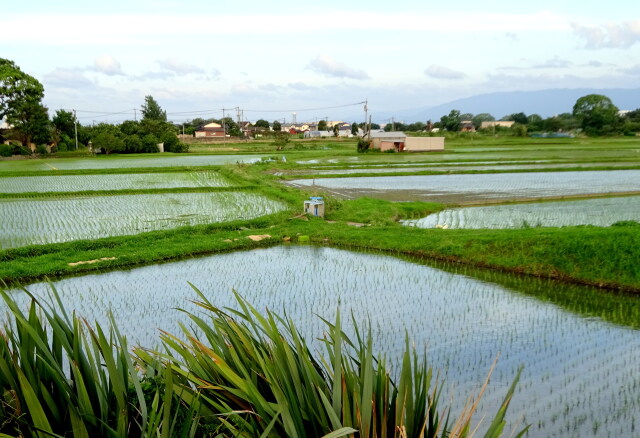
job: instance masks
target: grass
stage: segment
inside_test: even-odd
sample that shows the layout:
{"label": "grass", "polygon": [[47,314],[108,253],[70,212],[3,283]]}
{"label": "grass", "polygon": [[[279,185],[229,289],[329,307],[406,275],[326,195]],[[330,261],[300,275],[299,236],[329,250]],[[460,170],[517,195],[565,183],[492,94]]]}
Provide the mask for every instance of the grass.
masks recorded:
{"label": "grass", "polygon": [[[482,393],[469,401],[461,413],[454,417],[440,399],[441,382],[434,380],[423,355],[411,350],[408,337],[397,378],[389,370],[385,358],[374,355],[371,335],[356,327],[357,339],[352,341],[343,333],[339,312],[333,322],[325,321],[324,354],[317,356],[292,322],[268,311],[264,316],[237,295],[240,310],[218,309],[198,292],[202,312],[190,315],[194,329],[181,328],[187,341],[182,341],[167,332],[162,335],[162,352],[138,348],[132,353],[115,326],[104,329],[67,313],[53,289],[53,304],[32,301],[28,310],[22,311],[8,294],[0,290],[1,295],[9,310],[9,320],[3,325],[0,340],[0,389],[2,393],[0,433],[1,437],[153,437],[233,437],[321,436],[325,438],[347,436],[372,437],[471,437],[474,416]],[[505,416],[519,377],[519,372],[485,433],[486,438],[501,437],[506,423]]]}

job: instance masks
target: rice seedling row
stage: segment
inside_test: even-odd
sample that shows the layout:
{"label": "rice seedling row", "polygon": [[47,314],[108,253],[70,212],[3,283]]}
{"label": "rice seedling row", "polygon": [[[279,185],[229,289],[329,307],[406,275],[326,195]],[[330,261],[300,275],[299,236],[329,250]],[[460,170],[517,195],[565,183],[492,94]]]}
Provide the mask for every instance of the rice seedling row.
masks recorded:
{"label": "rice seedling row", "polygon": [[214,171],[195,172],[149,173],[135,174],[118,174],[54,175],[14,177],[0,178],[0,193],[57,192],[98,191],[138,189],[181,188],[206,187],[228,187],[232,185],[229,181]]}
{"label": "rice seedling row", "polygon": [[[369,321],[374,335],[375,350],[388,352],[394,364],[403,350],[405,331],[410,333],[419,351],[426,347],[430,365],[443,371],[445,380],[451,384],[443,393],[453,395],[460,408],[460,396],[475,390],[496,356],[500,356],[489,390],[481,402],[480,411],[496,405],[521,364],[526,366],[512,404],[511,419],[526,415],[525,421],[532,423],[531,437],[632,436],[640,407],[640,338],[636,330],[567,312],[553,304],[528,297],[499,285],[384,256],[313,247],[276,247],[216,256],[119,272],[65,279],[55,283],[66,306],[91,319],[107,324],[106,311],[111,308],[118,324],[129,338],[144,345],[156,338],[155,329],[173,327],[185,316],[171,309],[178,306],[197,311],[186,301],[194,296],[186,281],[194,283],[217,306],[234,306],[233,288],[260,309],[266,307],[287,314],[301,329],[306,337],[323,329],[315,314],[331,320],[337,307],[346,315],[352,314],[356,321]],[[48,284],[29,285],[29,290],[40,295],[47,294]]]}
{"label": "rice seedling row", "polygon": [[353,190],[376,192],[396,192],[402,198],[402,191],[413,192],[413,195],[423,199],[436,199],[457,195],[477,199],[502,199],[551,197],[628,192],[640,191],[640,170],[610,170],[604,171],[529,172],[517,173],[437,175],[325,178],[316,180],[302,179],[289,181],[292,185],[305,187],[314,185],[330,189],[334,192],[347,194]]}
{"label": "rice seedling row", "polygon": [[479,229],[487,228],[492,229],[519,228],[531,226],[542,227],[556,227],[582,225],[608,226],[621,221],[631,221],[640,222],[640,196],[635,196],[622,197],[600,198],[558,202],[531,203],[473,207],[448,209],[435,213],[420,219],[402,221],[406,225],[421,228],[435,228],[439,227],[454,228]]}
{"label": "rice seedling row", "polygon": [[132,156],[121,155],[110,157],[78,158],[65,158],[45,160],[29,160],[0,163],[0,172],[7,171],[47,171],[62,170],[95,169],[138,168],[209,166],[239,163],[251,163],[260,161],[261,157],[257,155],[174,155],[170,156],[160,155]]}
{"label": "rice seedling row", "polygon": [[185,226],[254,218],[284,210],[286,204],[256,194],[243,192],[220,192],[216,193],[172,193],[87,197],[33,198],[0,199],[0,248],[10,248],[38,244],[53,243],[84,239],[94,239],[111,236],[136,234],[148,231],[167,229]]}

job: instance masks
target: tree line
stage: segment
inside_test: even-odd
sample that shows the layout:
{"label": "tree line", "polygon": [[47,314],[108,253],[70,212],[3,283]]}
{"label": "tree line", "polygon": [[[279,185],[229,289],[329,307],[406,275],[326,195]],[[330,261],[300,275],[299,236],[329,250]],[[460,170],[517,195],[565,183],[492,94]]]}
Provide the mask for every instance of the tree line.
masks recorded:
{"label": "tree line", "polygon": [[0,144],[0,156],[32,153],[28,145],[35,144],[37,153],[46,153],[48,145],[51,151],[70,151],[79,148],[91,147],[94,151],[128,153],[158,152],[161,144],[166,152],[188,152],[188,146],[180,142],[177,136],[178,128],[167,121],[166,113],[152,96],[146,96],[141,109],[142,117],[140,121],[126,121],[118,125],[106,123],[88,126],[81,125],[72,111],[62,109],[56,111],[50,120],[48,110],[42,103],[44,88],[38,80],[25,73],[12,61],[0,57],[0,119],[5,119],[10,128],[6,132],[0,133],[0,143],[10,139],[10,144]]}

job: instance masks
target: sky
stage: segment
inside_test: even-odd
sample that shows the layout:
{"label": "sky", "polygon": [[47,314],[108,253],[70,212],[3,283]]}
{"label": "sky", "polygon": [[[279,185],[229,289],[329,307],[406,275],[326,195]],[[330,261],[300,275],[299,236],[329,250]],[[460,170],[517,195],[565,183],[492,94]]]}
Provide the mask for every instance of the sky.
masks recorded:
{"label": "sky", "polygon": [[295,111],[297,121],[348,118],[364,121],[364,100],[374,121],[385,122],[375,115],[400,110],[426,108],[473,95],[502,91],[560,88],[637,88],[640,83],[640,3],[636,0],[611,0],[606,2],[539,0],[535,2],[477,1],[434,2],[429,0],[292,2],[175,0],[112,0],[105,2],[66,0],[27,0],[0,7],[0,57],[13,60],[22,70],[44,83],[46,104],[52,113],[58,109],[75,109],[82,124],[138,118],[145,95],[153,95],[173,122],[221,116],[223,107],[236,116],[236,107],[244,111],[243,119],[291,120]]}

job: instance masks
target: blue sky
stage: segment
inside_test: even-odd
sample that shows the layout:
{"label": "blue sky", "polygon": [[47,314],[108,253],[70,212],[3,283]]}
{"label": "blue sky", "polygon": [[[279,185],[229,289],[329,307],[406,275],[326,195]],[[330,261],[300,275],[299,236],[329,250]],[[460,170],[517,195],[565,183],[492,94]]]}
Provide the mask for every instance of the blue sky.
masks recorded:
{"label": "blue sky", "polygon": [[[201,116],[219,118],[221,108],[242,107],[247,120],[289,118],[296,109],[298,120],[328,117],[334,119],[362,113],[361,106],[332,108],[368,99],[372,114],[433,106],[459,98],[496,91],[531,90],[554,88],[636,88],[640,82],[640,2],[630,0],[602,2],[569,1],[503,2],[350,1],[298,2],[234,2],[157,0],[96,2],[90,1],[24,1],[3,9],[0,18],[0,57],[11,59],[45,85],[45,103],[52,109],[77,109],[83,122],[131,119],[146,95],[153,95],[174,122]],[[101,112],[123,112],[115,116],[101,116]]]}

